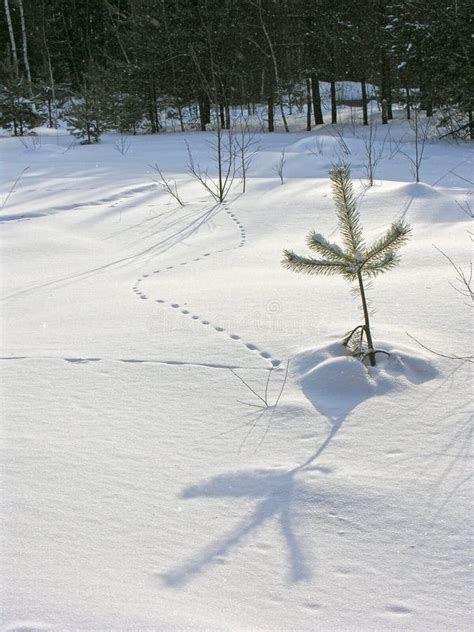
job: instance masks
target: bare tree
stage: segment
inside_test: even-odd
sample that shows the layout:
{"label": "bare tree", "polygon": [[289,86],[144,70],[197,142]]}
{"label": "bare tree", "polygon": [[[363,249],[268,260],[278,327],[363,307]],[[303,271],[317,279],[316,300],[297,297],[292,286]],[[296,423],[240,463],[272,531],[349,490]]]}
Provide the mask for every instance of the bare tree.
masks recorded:
{"label": "bare tree", "polygon": [[[467,199],[463,202],[456,201],[456,202],[458,206],[469,218],[474,219],[474,211],[469,201]],[[455,172],[450,172],[453,173]]]}
{"label": "bare tree", "polygon": [[412,117],[409,122],[409,124],[414,133],[414,152],[411,152],[404,148],[404,138],[400,141],[395,141],[396,151],[404,155],[409,161],[411,165],[411,170],[417,184],[420,182],[420,176],[421,166],[423,161],[426,143],[429,138],[433,125],[430,117],[422,118],[420,107],[412,107]]}
{"label": "bare tree", "polygon": [[30,167],[31,166],[28,166],[23,169],[14,182],[7,195],[1,205],[0,210],[4,210],[10,197],[14,193],[16,189],[15,188],[19,183],[24,174]]}
{"label": "bare tree", "polygon": [[283,150],[280,155],[277,163],[273,166],[273,171],[275,171],[279,177],[283,186],[284,182],[284,169],[286,161],[285,150]]}
{"label": "bare tree", "polygon": [[315,150],[308,146],[310,145],[307,146],[308,154],[309,154],[317,158],[323,154],[324,144],[325,144],[324,139],[316,136],[314,139],[315,141]]}
{"label": "bare tree", "polygon": [[[465,270],[440,248],[434,246],[439,253],[447,260],[455,272],[456,276],[454,282],[449,281],[450,286],[462,297],[470,300],[466,303],[469,307],[474,307],[473,265],[471,261],[468,270]],[[422,342],[407,332],[408,337],[415,341],[419,346],[433,354],[444,358],[457,361],[462,363],[474,363],[474,355],[461,355],[448,352],[435,350]],[[469,232],[471,243],[473,240],[473,235]],[[468,211],[472,212],[468,204]]]}
{"label": "bare tree", "polygon": [[382,142],[383,143],[377,143],[377,136],[378,126],[371,121],[370,121],[368,137],[363,139],[367,162],[366,167],[368,186],[373,186],[374,180],[375,172],[379,163],[382,158],[387,137],[387,134]]}
{"label": "bare tree", "polygon": [[254,156],[259,150],[259,145],[255,138],[255,134],[250,129],[248,118],[240,117],[234,124],[235,152],[240,164],[239,168],[242,184],[242,192],[245,193],[246,189],[246,182],[248,170]]}
{"label": "bare tree", "polygon": [[[156,162],[152,167],[158,174],[160,178],[159,181],[155,180],[162,188],[162,189],[168,193],[178,202],[181,207],[186,206],[179,194],[177,185],[176,181],[166,178]],[[188,149],[189,152],[189,146]]]}
{"label": "bare tree", "polygon": [[217,82],[217,70],[214,57],[213,37],[208,25],[201,15],[201,24],[206,37],[210,71],[210,80],[204,72],[195,49],[191,44],[190,53],[201,80],[202,86],[209,101],[214,107],[215,139],[212,145],[214,159],[217,167],[217,179],[209,175],[208,169],[203,169],[194,159],[189,144],[185,140],[188,156],[188,172],[213,196],[215,200],[221,203],[225,200],[232,186],[236,171],[236,154],[233,130],[222,130],[219,108],[219,92]]}
{"label": "bare tree", "polygon": [[344,162],[348,160],[350,155],[351,155],[351,151],[344,138],[344,123],[334,123],[335,136],[337,141],[338,147],[338,159],[340,162]]}
{"label": "bare tree", "polygon": [[217,165],[217,177],[212,177],[209,173],[208,168],[203,168],[199,163],[195,162],[191,149],[187,141],[185,141],[188,155],[188,161],[187,166],[189,174],[200,183],[217,202],[224,202],[231,189],[235,177],[236,169],[236,152],[234,138],[232,130],[221,130],[219,127],[216,132],[216,142],[212,144],[214,159]]}
{"label": "bare tree", "polygon": [[462,296],[470,299],[469,306],[474,306],[474,296],[473,273],[473,264],[470,262],[468,271],[465,270],[442,250],[435,246],[436,250],[450,263],[456,274],[455,282],[450,282],[451,287]]}
{"label": "bare tree", "polygon": [[127,154],[130,148],[131,144],[129,140],[126,135],[122,134],[121,134],[118,141],[115,142],[114,147],[119,153],[123,156]]}

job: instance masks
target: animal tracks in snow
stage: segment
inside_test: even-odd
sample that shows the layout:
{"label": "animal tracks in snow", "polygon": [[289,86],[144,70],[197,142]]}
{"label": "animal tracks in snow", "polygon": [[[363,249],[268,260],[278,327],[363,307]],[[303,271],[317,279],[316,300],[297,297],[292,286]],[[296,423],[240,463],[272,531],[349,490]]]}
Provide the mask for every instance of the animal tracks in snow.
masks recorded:
{"label": "animal tracks in snow", "polygon": [[[199,322],[204,327],[213,329],[217,334],[226,334],[229,339],[234,342],[238,342],[244,345],[247,350],[259,354],[261,358],[270,362],[273,367],[278,367],[281,363],[281,361],[272,357],[271,353],[260,349],[256,344],[244,342],[241,336],[235,333],[229,333],[223,326],[213,323],[207,319],[203,318],[199,315],[194,313],[188,308],[181,308],[182,306],[178,303],[172,303],[163,299],[154,299],[156,303],[167,306],[176,311],[183,316],[190,318],[191,320]],[[138,298],[147,299],[147,295],[140,293]]]}
{"label": "animal tracks in snow", "polygon": [[[262,350],[255,344],[244,341],[240,335],[233,332],[229,332],[221,325],[202,317],[186,306],[160,298],[155,298],[154,301],[160,305],[167,306],[181,315],[199,323],[208,329],[213,329],[216,333],[225,335],[233,342],[240,343],[250,352],[258,354],[263,360],[267,361],[274,367],[278,367],[282,362],[278,359],[273,357],[268,351]],[[160,275],[175,268],[203,260],[213,255],[225,252],[229,249],[221,249],[210,252],[206,252],[201,255],[188,261],[184,261],[155,270],[150,274],[144,274],[138,278],[132,288],[136,296],[142,300],[147,300],[148,296],[140,288],[143,281],[153,276]],[[239,230],[240,235],[239,248],[244,246],[246,241],[246,230],[233,212],[226,208],[226,213]]]}
{"label": "animal tracks in snow", "polygon": [[4,223],[12,221],[30,220],[69,211],[75,211],[84,208],[92,208],[102,206],[115,207],[136,195],[145,194],[157,188],[156,184],[146,184],[123,190],[119,192],[102,198],[87,202],[79,202],[50,208],[46,211],[34,211],[4,214],[0,214],[0,223]]}
{"label": "animal tracks in snow", "polygon": [[237,369],[254,370],[254,367],[248,367],[230,363],[197,362],[155,358],[125,358],[73,357],[45,356],[40,355],[36,356],[8,356],[0,357],[0,362],[5,361],[11,362],[12,361],[51,360],[61,360],[73,365],[85,365],[89,363],[109,362],[131,364],[156,364],[168,366],[186,366],[216,369]]}

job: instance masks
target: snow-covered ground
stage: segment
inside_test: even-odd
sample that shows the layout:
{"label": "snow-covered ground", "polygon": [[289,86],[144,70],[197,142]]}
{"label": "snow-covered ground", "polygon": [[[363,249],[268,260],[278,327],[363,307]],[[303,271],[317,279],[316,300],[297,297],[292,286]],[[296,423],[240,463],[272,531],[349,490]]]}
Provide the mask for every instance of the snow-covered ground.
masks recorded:
{"label": "snow-covered ground", "polygon": [[[446,355],[472,356],[472,306],[452,287],[457,273],[434,245],[468,271],[471,252],[472,219],[461,209],[472,205],[472,145],[428,141],[419,184],[413,184],[409,159],[396,146],[413,155],[413,133],[401,119],[390,124],[390,139],[380,125],[375,146],[383,151],[374,183],[359,199],[366,237],[381,235],[389,223],[404,214],[414,230],[399,267],[376,279],[370,291],[376,345],[392,353],[371,370],[342,352],[339,340],[361,320],[357,301],[343,279],[297,275],[281,268],[283,248],[305,252],[305,235],[313,228],[333,241],[339,240],[327,170],[341,157],[351,162],[357,190],[364,191],[367,130],[349,122],[336,133],[327,125],[312,133],[260,135],[244,195],[237,180],[225,204],[217,205],[187,173],[185,138],[199,162],[212,165],[211,132],[129,137],[130,149],[122,156],[112,134],[96,146],[72,146],[69,135],[43,131],[38,142],[1,137],[1,281],[2,517],[2,622],[4,630],[472,630],[470,555],[472,494],[470,455],[472,399],[471,364],[430,354],[407,335]],[[154,162],[177,183],[186,205],[181,207],[155,183]],[[267,411],[254,407],[261,403],[236,374],[271,404]],[[274,168],[285,148],[284,185]]]}

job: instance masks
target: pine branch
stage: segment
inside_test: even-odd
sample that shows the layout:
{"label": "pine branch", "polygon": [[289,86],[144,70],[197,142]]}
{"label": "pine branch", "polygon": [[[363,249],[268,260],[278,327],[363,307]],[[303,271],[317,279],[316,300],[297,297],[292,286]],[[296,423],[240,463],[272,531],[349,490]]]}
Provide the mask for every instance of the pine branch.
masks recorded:
{"label": "pine branch", "polygon": [[363,274],[369,277],[374,277],[381,273],[385,272],[397,266],[399,262],[400,258],[397,254],[393,252],[388,252],[385,256],[378,260],[374,260],[364,265],[362,269]]}
{"label": "pine branch", "polygon": [[346,253],[336,244],[328,242],[322,235],[318,234],[314,231],[313,231],[308,235],[306,240],[308,247],[315,251],[320,255],[329,260],[342,263],[346,263],[350,259]]}
{"label": "pine branch", "polygon": [[333,193],[340,230],[346,250],[353,256],[364,249],[364,244],[360,219],[354,194],[350,173],[350,168],[348,164],[344,163],[339,166],[333,168],[330,172]]}
{"label": "pine branch", "polygon": [[303,272],[309,274],[326,274],[324,275],[341,274],[346,276],[345,266],[339,262],[302,257],[292,251],[284,250],[284,258],[282,261],[282,265],[288,269],[297,272]]}
{"label": "pine branch", "polygon": [[386,255],[397,251],[408,239],[411,228],[403,221],[393,222],[383,237],[374,242],[369,248],[365,254],[363,263],[364,267],[368,263],[372,264],[378,261]]}

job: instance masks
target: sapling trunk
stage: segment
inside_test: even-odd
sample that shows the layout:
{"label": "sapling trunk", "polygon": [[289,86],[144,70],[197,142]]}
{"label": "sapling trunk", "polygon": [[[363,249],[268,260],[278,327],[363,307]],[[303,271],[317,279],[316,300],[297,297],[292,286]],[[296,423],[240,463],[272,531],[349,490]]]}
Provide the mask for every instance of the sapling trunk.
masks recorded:
{"label": "sapling trunk", "polygon": [[364,330],[365,332],[368,347],[369,351],[369,359],[371,367],[376,365],[376,361],[372,338],[370,328],[370,322],[367,303],[363,281],[362,275],[360,271],[357,274],[358,281],[361,300],[362,305],[365,324]]}

